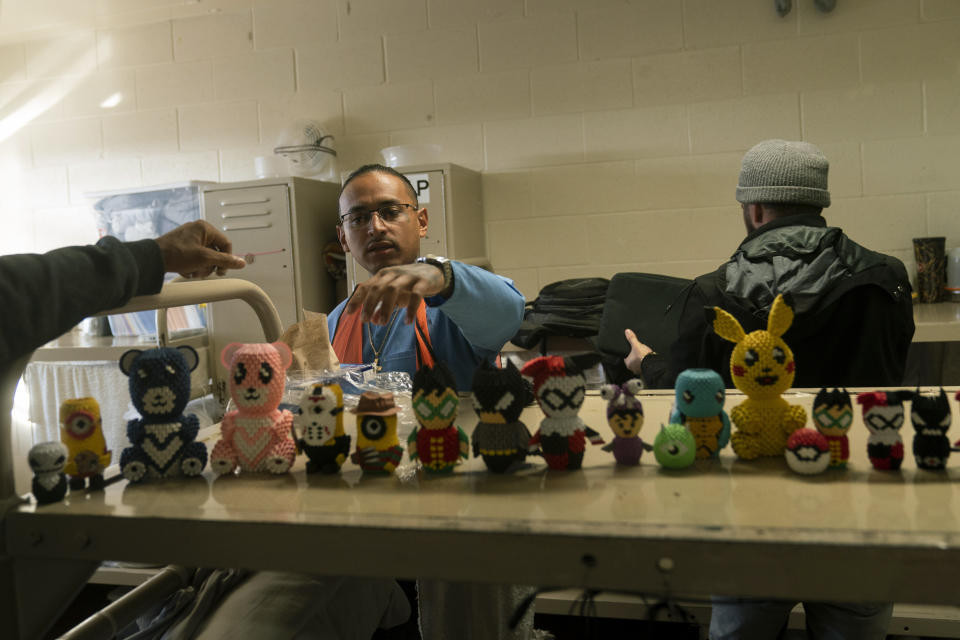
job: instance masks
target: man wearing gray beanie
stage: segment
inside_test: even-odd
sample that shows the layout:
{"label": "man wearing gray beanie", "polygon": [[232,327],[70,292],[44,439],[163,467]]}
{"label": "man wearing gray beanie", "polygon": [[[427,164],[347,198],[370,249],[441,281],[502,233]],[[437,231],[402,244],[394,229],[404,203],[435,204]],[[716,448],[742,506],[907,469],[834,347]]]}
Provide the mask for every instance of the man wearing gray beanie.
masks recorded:
{"label": "man wearing gray beanie", "polygon": [[[715,271],[696,278],[680,295],[679,336],[667,354],[656,354],[627,329],[625,334],[632,350],[624,362],[630,370],[641,375],[647,387],[672,388],[677,375],[686,368],[707,367],[722,373],[728,388],[733,386],[728,365],[734,345],[716,336],[703,310],[717,305],[733,314],[747,332],[764,328],[770,308],[776,295],[790,293],[796,316],[784,339],[793,351],[796,363],[795,387],[881,387],[902,385],[908,348],[914,331],[909,279],[901,261],[867,249],[852,241],[838,228],[828,227],[821,213],[830,203],[827,159],[817,147],[805,142],[767,140],[751,148],[743,157],[736,193],[748,235],[730,259]],[[785,627],[794,602],[727,598],[714,598],[710,639],[773,638]],[[808,629],[814,638],[884,638],[892,615],[892,604],[877,603],[853,604],[804,602]]]}
{"label": "man wearing gray beanie", "polygon": [[731,258],[716,270],[695,279],[680,295],[677,304],[682,304],[678,337],[667,354],[654,353],[627,329],[631,351],[624,362],[631,371],[640,374],[649,388],[672,388],[677,375],[688,367],[711,367],[723,375],[728,388],[733,386],[728,365],[734,344],[716,336],[703,313],[704,307],[720,306],[734,315],[747,332],[766,327],[767,316],[776,294],[790,293],[796,318],[784,337],[796,356],[795,387],[852,386],[877,387],[902,384],[908,348],[914,332],[910,284],[904,265],[898,259],[863,248],[835,227],[829,227],[821,213],[831,202],[827,182],[829,163],[820,150],[811,143],[769,139],[754,146],[744,155],[735,196],[741,205],[747,235]]}

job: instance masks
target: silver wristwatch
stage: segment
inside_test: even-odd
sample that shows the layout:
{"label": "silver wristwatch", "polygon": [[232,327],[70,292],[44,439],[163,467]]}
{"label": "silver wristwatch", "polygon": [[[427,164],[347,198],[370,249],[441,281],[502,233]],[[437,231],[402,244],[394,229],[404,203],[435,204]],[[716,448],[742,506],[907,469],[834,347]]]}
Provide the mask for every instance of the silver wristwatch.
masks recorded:
{"label": "silver wristwatch", "polygon": [[428,255],[416,258],[418,263],[423,263],[432,265],[441,270],[443,278],[443,286],[442,291],[452,290],[454,276],[452,264],[447,258],[440,256]]}

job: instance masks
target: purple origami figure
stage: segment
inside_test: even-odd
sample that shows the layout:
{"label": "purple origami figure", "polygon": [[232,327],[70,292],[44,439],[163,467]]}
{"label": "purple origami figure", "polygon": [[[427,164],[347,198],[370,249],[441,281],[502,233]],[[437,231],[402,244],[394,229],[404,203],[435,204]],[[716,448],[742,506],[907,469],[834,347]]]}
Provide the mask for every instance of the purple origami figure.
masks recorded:
{"label": "purple origami figure", "polygon": [[651,446],[643,442],[638,435],[644,421],[643,409],[640,400],[634,395],[642,388],[638,379],[632,379],[621,385],[608,384],[601,389],[601,396],[608,401],[606,414],[608,423],[616,437],[602,449],[611,452],[619,465],[637,466],[644,450],[652,450]]}

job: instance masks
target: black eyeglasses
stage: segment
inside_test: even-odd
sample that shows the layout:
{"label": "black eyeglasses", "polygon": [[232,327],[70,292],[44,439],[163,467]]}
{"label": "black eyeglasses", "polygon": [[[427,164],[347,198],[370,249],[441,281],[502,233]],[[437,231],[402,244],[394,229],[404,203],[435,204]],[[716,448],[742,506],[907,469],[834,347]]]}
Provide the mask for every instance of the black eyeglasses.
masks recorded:
{"label": "black eyeglasses", "polygon": [[408,217],[407,208],[416,209],[414,205],[403,203],[392,203],[383,205],[375,209],[345,214],[339,218],[340,224],[353,229],[357,229],[367,227],[370,223],[374,215],[378,215],[383,222],[388,224],[393,223],[397,223],[406,221]]}

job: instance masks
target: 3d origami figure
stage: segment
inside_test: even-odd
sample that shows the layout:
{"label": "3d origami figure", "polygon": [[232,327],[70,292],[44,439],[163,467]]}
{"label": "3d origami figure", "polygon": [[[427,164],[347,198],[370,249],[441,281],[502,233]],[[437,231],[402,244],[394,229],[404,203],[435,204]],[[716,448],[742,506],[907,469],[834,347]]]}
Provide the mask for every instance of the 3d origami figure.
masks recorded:
{"label": "3d origami figure", "polygon": [[696,443],[694,438],[684,425],[673,423],[665,425],[661,425],[661,429],[654,440],[653,447],[655,458],[662,467],[673,469],[687,468],[694,463],[696,454]]}
{"label": "3d origami figure", "polygon": [[28,462],[34,474],[32,482],[32,492],[38,504],[48,504],[62,500],[66,494],[68,484],[64,470],[67,460],[68,452],[66,447],[60,442],[44,442],[34,445],[28,452]]}
{"label": "3d origami figure", "polygon": [[69,477],[70,490],[82,490],[89,480],[89,489],[99,489],[104,487],[103,472],[112,460],[112,452],[107,449],[102,429],[102,421],[98,402],[92,397],[65,400],[60,406],[61,441],[68,449],[68,460],[64,470]]}
{"label": "3d origami figure", "polygon": [[696,454],[697,459],[716,458],[729,441],[731,429],[729,418],[723,408],[725,400],[725,387],[721,375],[711,369],[697,368],[684,370],[676,379],[674,408],[669,422],[686,425],[697,443]]}
{"label": "3d origami figure", "polygon": [[472,443],[474,457],[481,457],[489,470],[496,473],[503,473],[523,463],[530,452],[531,435],[526,425],[519,418],[525,406],[534,400],[532,393],[516,367],[509,360],[504,368],[498,368],[484,360],[475,372],[472,382],[473,402],[479,421],[473,432]]}
{"label": "3d origami figure", "polygon": [[[959,440],[955,442],[954,442],[952,447],[950,448],[955,451],[960,449],[960,440]],[[960,390],[958,390],[955,394],[955,398],[956,400],[960,401]]]}
{"label": "3d origami figure", "polygon": [[459,401],[453,375],[444,363],[437,361],[434,366],[424,365],[414,373],[412,388],[412,406],[418,424],[408,438],[408,454],[411,461],[419,459],[426,471],[433,473],[449,473],[461,459],[467,459],[469,454],[469,440],[465,432],[454,423],[458,413]]}
{"label": "3d origami figure", "polygon": [[343,417],[343,393],[341,387],[335,383],[329,384],[314,384],[304,391],[299,403],[300,413],[294,417],[294,426],[298,447],[309,457],[305,468],[308,473],[318,472],[332,474],[338,472],[350,453],[351,437],[344,432]]}
{"label": "3d origami figure", "polygon": [[130,350],[121,355],[120,370],[129,377],[129,391],[132,403],[142,417],[127,422],[127,433],[131,446],[122,451],[120,461],[121,472],[127,480],[136,483],[148,478],[162,478],[180,476],[198,476],[207,463],[207,450],[204,444],[196,441],[200,423],[195,415],[183,415],[183,411],[190,399],[190,373],[198,364],[198,354],[190,345],[176,348],[163,347],[144,351]]}
{"label": "3d origami figure", "polygon": [[919,390],[913,395],[911,407],[911,421],[915,430],[912,448],[917,467],[928,470],[944,470],[950,454],[950,444],[946,434],[952,422],[951,409],[945,392],[942,387],[938,395],[921,395]]}
{"label": "3d origami figure", "polygon": [[350,459],[366,473],[392,473],[401,461],[403,450],[399,443],[397,427],[397,415],[399,411],[395,404],[393,393],[380,394],[367,391],[360,396],[357,407],[351,411],[356,414],[357,426],[357,441],[356,448]]}
{"label": "3d origami figure", "polygon": [[831,391],[824,388],[819,391],[814,400],[812,417],[816,429],[827,438],[830,450],[830,467],[845,468],[849,457],[849,443],[847,433],[852,425],[853,411],[849,394],[846,390],[836,388]]}
{"label": "3d origami figure", "polygon": [[831,459],[829,442],[825,436],[817,430],[809,428],[802,428],[794,431],[787,440],[784,455],[788,465],[794,472],[804,475],[811,475],[823,472],[830,464]]}
{"label": "3d origami figure", "polygon": [[230,394],[237,408],[225,415],[221,428],[221,438],[214,447],[210,459],[211,468],[218,474],[232,473],[237,468],[247,471],[278,474],[287,472],[295,460],[296,446],[291,434],[293,416],[291,412],[278,409],[285,383],[285,372],[292,360],[291,350],[284,342],[266,344],[230,343],[221,351],[221,361],[230,373]]}
{"label": "3d origami figure", "polygon": [[531,440],[531,444],[539,444],[549,468],[557,470],[576,470],[581,468],[587,439],[593,444],[603,444],[603,440],[596,431],[584,425],[578,414],[585,397],[585,380],[583,369],[597,363],[600,357],[590,354],[584,356],[573,356],[565,358],[557,356],[543,356],[532,359],[522,367],[521,374],[532,380],[535,397],[545,417]]}
{"label": "3d origami figure", "polygon": [[781,337],[791,325],[794,315],[792,307],[787,298],[781,294],[774,299],[768,318],[766,330],[757,330],[747,334],[735,317],[717,306],[709,310],[709,320],[718,336],[735,344],[730,361],[731,375],[735,386],[747,395],[747,399],[732,409],[730,416],[737,430],[731,437],[732,446],[736,454],[743,459],[782,455],[789,435],[806,423],[806,413],[802,406],[789,404],[780,395],[792,385],[795,373],[795,363],[792,352]]}
{"label": "3d origami figure", "polygon": [[642,386],[638,379],[632,379],[621,385],[604,385],[601,390],[601,397],[607,401],[606,413],[608,424],[614,434],[613,441],[601,447],[606,451],[612,452],[617,463],[622,465],[633,466],[638,465],[644,450],[652,450],[652,446],[644,443],[638,435],[644,421],[644,416],[641,401],[636,396]]}
{"label": "3d origami figure", "polygon": [[912,397],[913,393],[908,391],[877,391],[857,394],[856,402],[862,406],[864,424],[870,432],[867,445],[868,456],[874,468],[880,470],[899,470],[904,457],[904,447],[899,431],[904,421],[904,408],[902,403]]}

